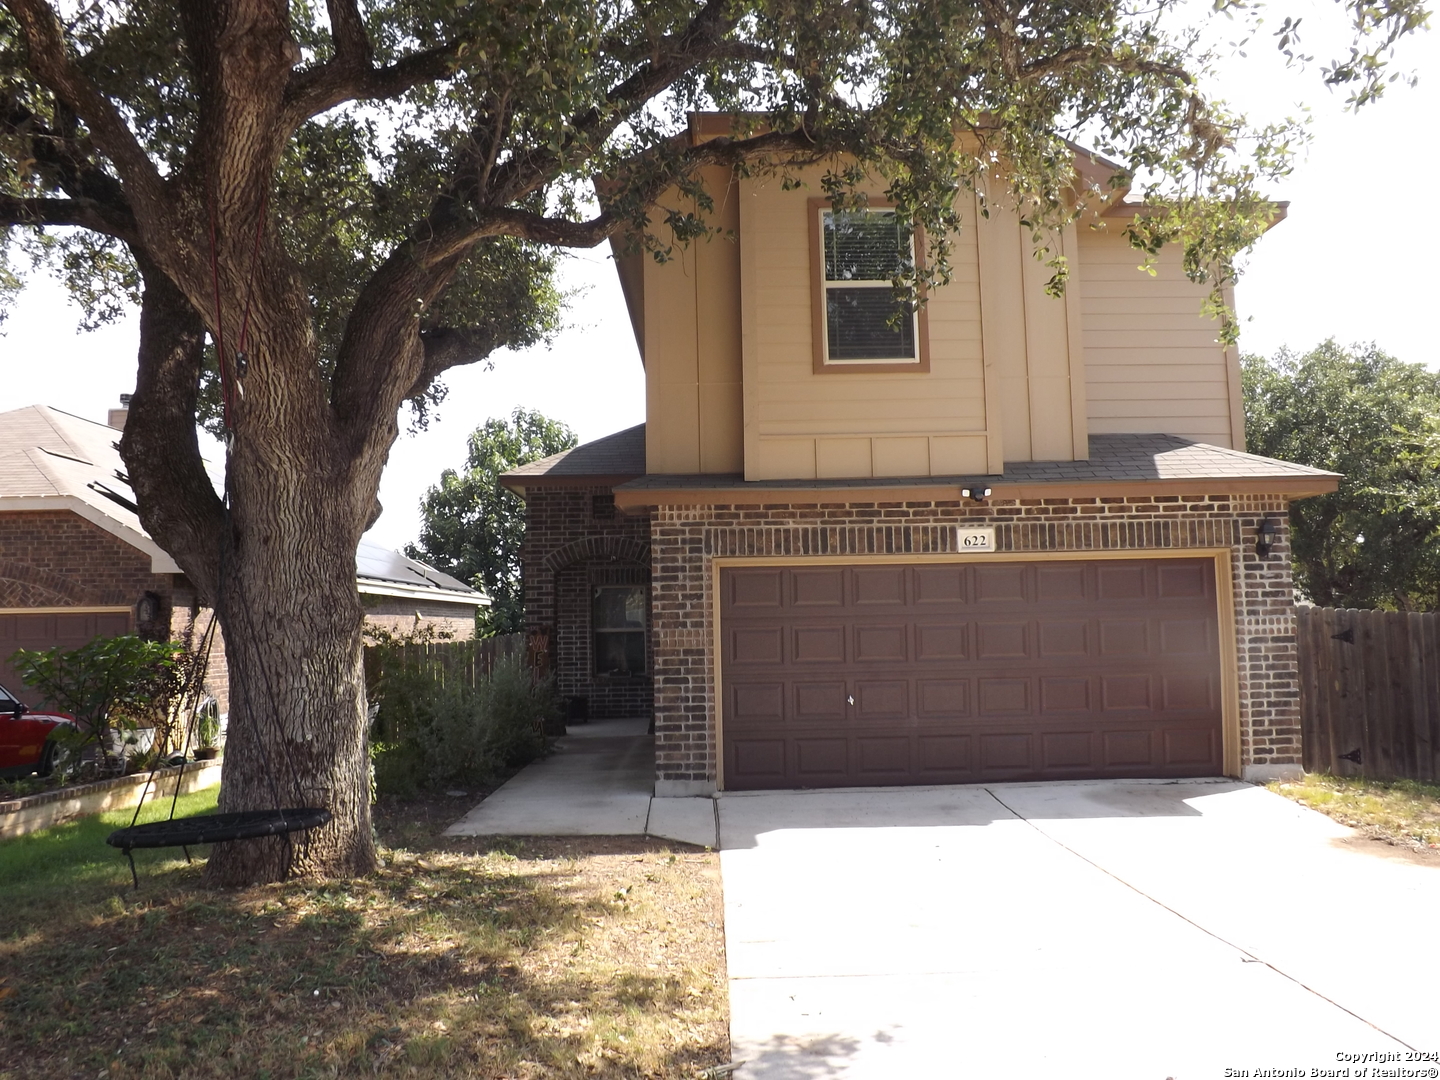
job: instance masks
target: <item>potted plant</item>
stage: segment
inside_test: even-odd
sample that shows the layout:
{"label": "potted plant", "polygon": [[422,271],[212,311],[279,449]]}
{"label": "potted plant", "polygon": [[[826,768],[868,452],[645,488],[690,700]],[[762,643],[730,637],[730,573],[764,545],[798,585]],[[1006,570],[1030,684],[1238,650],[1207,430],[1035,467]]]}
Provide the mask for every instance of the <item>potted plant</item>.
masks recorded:
{"label": "potted plant", "polygon": [[195,761],[214,760],[219,755],[220,722],[217,703],[212,700],[197,712],[195,723],[196,748],[194,752]]}

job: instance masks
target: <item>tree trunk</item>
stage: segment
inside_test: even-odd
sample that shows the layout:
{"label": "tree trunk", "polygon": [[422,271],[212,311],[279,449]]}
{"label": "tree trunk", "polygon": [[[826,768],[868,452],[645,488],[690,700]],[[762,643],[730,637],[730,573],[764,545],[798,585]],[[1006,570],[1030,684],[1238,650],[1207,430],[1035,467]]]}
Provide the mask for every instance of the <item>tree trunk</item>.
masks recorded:
{"label": "tree trunk", "polygon": [[370,814],[370,780],[361,633],[362,615],[354,577],[354,543],[323,504],[311,508],[304,521],[292,519],[290,535],[248,544],[243,536],[222,562],[221,613],[230,678],[230,710],[220,807],[222,811],[285,807],[324,807],[333,815],[327,826],[286,837],[219,844],[212,850],[206,875],[209,884],[229,886],[279,880],[293,872],[347,877],[369,873],[376,865]]}
{"label": "tree trunk", "polygon": [[308,324],[257,305],[253,317],[256,345],[234,409],[235,433],[226,460],[228,510],[210,486],[194,435],[194,403],[204,344],[204,326],[189,300],[149,260],[139,259],[146,286],[142,309],[139,378],[121,445],[147,531],[176,559],[221,620],[229,672],[230,708],[220,806],[222,811],[322,806],[333,814],[331,823],[305,833],[215,845],[206,871],[209,884],[231,886],[279,880],[293,872],[345,877],[367,873],[376,865],[369,806],[370,781],[362,658],[362,611],[356,586],[355,548],[375,505],[383,454],[358,460],[334,425],[318,379]]}

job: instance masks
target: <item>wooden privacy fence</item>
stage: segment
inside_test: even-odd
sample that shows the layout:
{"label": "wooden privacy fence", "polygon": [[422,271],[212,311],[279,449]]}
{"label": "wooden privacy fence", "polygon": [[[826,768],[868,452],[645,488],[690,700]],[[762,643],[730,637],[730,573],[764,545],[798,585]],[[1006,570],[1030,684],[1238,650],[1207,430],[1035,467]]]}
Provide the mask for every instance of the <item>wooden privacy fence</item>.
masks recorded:
{"label": "wooden privacy fence", "polygon": [[1440,780],[1440,640],[1440,614],[1304,607],[1297,609],[1297,637],[1300,671],[1300,694],[1306,770],[1379,779],[1405,778],[1428,781]]}
{"label": "wooden privacy fence", "polygon": [[390,666],[404,670],[427,670],[442,684],[457,681],[473,689],[478,679],[488,676],[500,659],[515,656],[526,657],[532,666],[544,667],[544,658],[525,634],[512,634],[460,641],[415,642],[366,647],[365,660],[367,680],[372,684]]}

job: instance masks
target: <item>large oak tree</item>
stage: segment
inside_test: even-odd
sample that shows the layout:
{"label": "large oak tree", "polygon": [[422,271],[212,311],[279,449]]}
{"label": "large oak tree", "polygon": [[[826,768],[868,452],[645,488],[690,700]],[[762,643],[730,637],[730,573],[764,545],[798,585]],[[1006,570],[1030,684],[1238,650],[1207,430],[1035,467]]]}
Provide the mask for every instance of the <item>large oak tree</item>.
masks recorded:
{"label": "large oak tree", "polygon": [[[273,775],[286,802],[328,805],[335,819],[294,849],[270,841],[218,846],[208,868],[214,883],[271,880],[288,867],[342,875],[372,868],[360,624],[353,558],[359,537],[378,512],[377,486],[406,401],[423,411],[447,369],[542,336],[556,319],[552,251],[623,235],[658,256],[704,231],[702,166],[783,173],[801,164],[830,163],[827,187],[843,194],[867,168],[929,236],[929,275],[944,278],[955,191],[982,183],[1023,202],[1038,238],[1074,211],[1069,136],[1120,161],[1114,183],[1140,185],[1150,203],[1131,228],[1138,248],[1181,243],[1190,273],[1224,285],[1235,253],[1256,237],[1271,213],[1258,186],[1284,167],[1289,129],[1250,130],[1203,95],[1195,39],[1166,31],[1174,3],[1069,0],[324,0],[0,0],[0,228],[59,269],[95,319],[134,299],[140,306],[139,368],[122,448],[145,526],[219,610],[226,637],[233,706],[222,807],[271,806]],[[1383,86],[1390,45],[1424,20],[1422,0],[1342,1],[1357,30],[1355,51],[1322,71],[1362,100]],[[228,445],[225,500],[216,495],[201,463],[194,426],[216,394]],[[748,114],[732,135],[696,145],[684,137],[686,111],[699,108]],[[691,200],[658,210],[657,197],[675,185]],[[1294,53],[1294,27],[1284,25],[1276,43]]]}

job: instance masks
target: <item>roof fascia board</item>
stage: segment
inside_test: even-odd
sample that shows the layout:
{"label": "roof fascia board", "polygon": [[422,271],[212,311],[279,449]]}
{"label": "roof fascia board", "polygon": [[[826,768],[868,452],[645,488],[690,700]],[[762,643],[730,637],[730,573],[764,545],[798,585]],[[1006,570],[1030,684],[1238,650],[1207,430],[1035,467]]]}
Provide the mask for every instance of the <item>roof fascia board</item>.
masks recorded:
{"label": "roof fascia board", "polygon": [[[1270,494],[1299,499],[1336,491],[1339,476],[1302,477],[1208,478],[1196,477],[1134,481],[1081,481],[1024,484],[991,480],[989,501],[1070,498],[1153,497],[1157,496]],[[770,504],[862,502],[961,502],[961,485],[935,484],[920,486],[870,487],[729,487],[621,488],[616,490],[616,508],[633,509],[651,505]]]}
{"label": "roof fascia board", "polygon": [[148,536],[127,526],[80,498],[72,495],[26,497],[0,497],[0,511],[71,511],[150,557],[152,574],[179,574],[183,572],[175,560]]}
{"label": "roof fascia board", "polygon": [[455,604],[473,607],[488,607],[491,603],[490,599],[482,594],[473,592],[462,593],[452,589],[443,589],[435,587],[413,586],[371,578],[357,577],[357,587],[360,594],[377,595]]}

